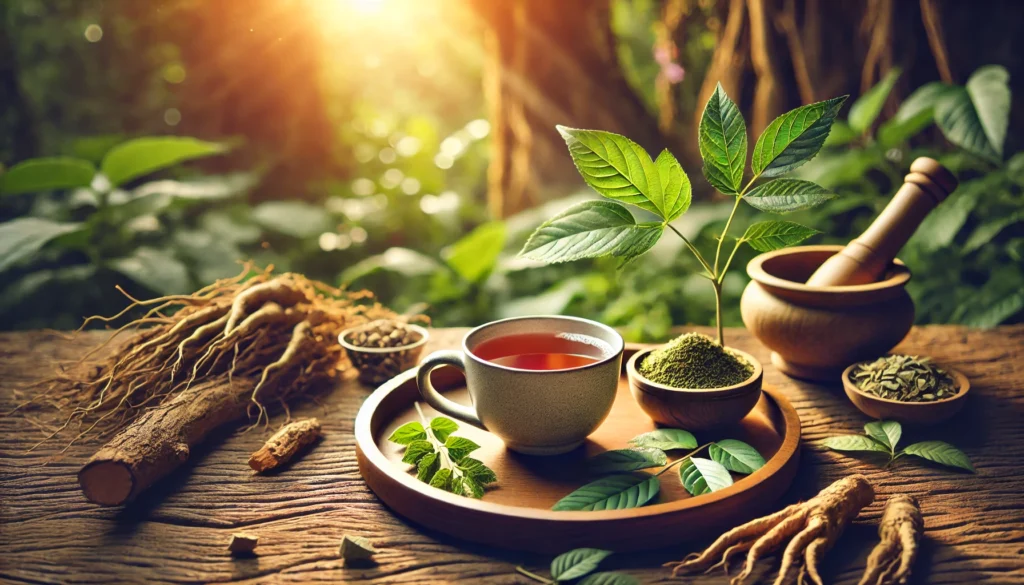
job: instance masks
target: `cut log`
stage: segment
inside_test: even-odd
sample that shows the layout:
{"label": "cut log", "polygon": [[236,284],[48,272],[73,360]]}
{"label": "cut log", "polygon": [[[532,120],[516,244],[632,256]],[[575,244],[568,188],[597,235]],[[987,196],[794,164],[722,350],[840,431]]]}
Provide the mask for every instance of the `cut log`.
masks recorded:
{"label": "cut log", "polygon": [[267,441],[259,450],[252,454],[248,462],[250,467],[258,473],[264,472],[277,467],[287,462],[302,448],[312,443],[321,436],[321,426],[319,421],[315,418],[291,422],[284,426]]}
{"label": "cut log", "polygon": [[78,474],[79,483],[87,499],[97,504],[109,506],[121,505],[131,500],[155,482],[171,472],[187,460],[191,449],[218,427],[245,416],[255,380],[237,377],[230,382],[223,379],[199,383],[180,393],[170,402],[148,411],[119,433],[96,453],[83,467]]}

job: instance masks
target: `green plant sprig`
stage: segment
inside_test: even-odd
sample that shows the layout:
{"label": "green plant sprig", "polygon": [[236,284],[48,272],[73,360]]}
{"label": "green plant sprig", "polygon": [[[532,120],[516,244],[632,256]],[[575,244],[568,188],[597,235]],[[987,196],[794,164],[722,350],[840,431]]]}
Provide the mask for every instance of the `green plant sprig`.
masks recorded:
{"label": "green plant sprig", "polygon": [[[595,474],[611,474],[587,484],[569,494],[557,502],[552,509],[558,511],[625,509],[645,505],[660,492],[660,477],[672,469],[678,469],[680,482],[692,496],[698,496],[722,489],[733,484],[732,473],[749,474],[765,465],[765,460],[753,447],[741,441],[729,439],[706,443],[699,446],[693,434],[681,429],[660,429],[637,436],[629,441],[630,448],[606,451],[588,460],[588,470]],[[665,450],[689,450],[685,456],[669,463]],[[638,470],[661,467],[656,473],[643,473]],[[694,457],[706,449],[710,458]]]}
{"label": "green plant sprig", "polygon": [[944,466],[957,468],[976,473],[976,471],[967,455],[952,445],[942,441],[925,441],[911,444],[899,451],[895,450],[902,436],[902,427],[898,421],[874,421],[865,425],[865,435],[842,435],[827,438],[821,443],[830,449],[837,451],[870,452],[884,453],[888,455],[887,468],[904,456],[915,456]]}
{"label": "green plant sprig", "polygon": [[[587,201],[573,206],[536,228],[519,255],[535,260],[552,263],[607,256],[622,258],[624,266],[650,250],[667,228],[677,234],[700,264],[715,293],[717,341],[724,346],[721,300],[724,278],[740,246],[745,242],[761,253],[800,243],[818,231],[789,221],[765,221],[752,224],[737,240],[723,265],[723,249],[741,200],[761,211],[784,213],[811,208],[833,198],[835,194],[810,181],[780,177],[814,157],[823,145],[846,96],[803,106],[776,118],[758,138],[751,156],[751,178],[744,183],[747,155],[747,126],[738,108],[719,84],[704,109],[699,128],[699,144],[705,179],[720,192],[736,199],[716,246],[713,262],[709,262],[696,246],[670,223],[686,213],[691,203],[691,182],[676,158],[666,148],[654,160],[642,147],[625,137],[613,133],[557,126],[584,181],[601,195],[610,200]],[[633,205],[655,215],[659,221],[638,223],[623,203]]]}
{"label": "green plant sprig", "polygon": [[498,480],[496,474],[482,462],[467,455],[478,449],[479,445],[467,438],[453,436],[459,427],[454,421],[445,417],[435,417],[428,422],[417,402],[415,407],[422,422],[414,421],[405,424],[394,431],[388,441],[405,446],[405,452],[402,461],[416,466],[417,478],[432,486],[453,493],[479,499],[484,495],[485,486]]}
{"label": "green plant sprig", "polygon": [[530,571],[521,566],[514,568],[517,572],[533,580],[546,585],[554,585],[580,579],[577,585],[635,585],[639,582],[633,577],[624,573],[612,572],[602,572],[594,573],[599,564],[606,558],[611,555],[612,551],[594,548],[578,548],[559,555],[552,562],[550,568],[551,578],[547,578]]}

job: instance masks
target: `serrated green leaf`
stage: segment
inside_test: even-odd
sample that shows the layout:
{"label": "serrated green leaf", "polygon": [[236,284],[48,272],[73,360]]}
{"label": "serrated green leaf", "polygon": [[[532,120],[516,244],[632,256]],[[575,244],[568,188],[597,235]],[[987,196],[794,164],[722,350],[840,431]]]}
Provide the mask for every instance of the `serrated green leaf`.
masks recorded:
{"label": "serrated green leaf", "polygon": [[663,193],[670,194],[677,194],[678,199],[671,209],[666,212],[670,214],[665,220],[672,221],[685,213],[690,207],[692,195],[692,188],[689,178],[674,155],[666,148],[659,155],[655,161],[661,180]]}
{"label": "serrated green leaf", "polygon": [[424,428],[420,422],[416,421],[411,421],[401,426],[392,433],[388,441],[403,445],[407,445],[417,440],[422,440],[426,439],[426,433]]}
{"label": "serrated green leaf", "polygon": [[797,244],[820,232],[793,222],[785,221],[764,221],[750,225],[741,239],[758,251],[766,252]]}
{"label": "serrated green leaf", "polygon": [[664,219],[677,218],[684,204],[682,192],[664,192],[658,167],[647,152],[637,144],[625,137],[608,132],[576,129],[563,126],[556,126],[559,132],[565,140],[575,164],[585,182],[603,196],[636,206],[656,214]]}
{"label": "serrated green leaf", "polygon": [[870,128],[880,113],[894,85],[901,73],[900,68],[892,68],[882,80],[866,92],[852,104],[848,117],[850,127],[860,135]]}
{"label": "serrated green leaf", "polygon": [[431,443],[425,440],[415,440],[407,445],[402,461],[409,464],[418,464],[421,458],[431,453],[434,453],[434,449]]}
{"label": "serrated green leaf", "polygon": [[44,245],[60,236],[77,231],[82,228],[82,224],[74,223],[60,223],[45,219],[30,217],[22,217],[0,224],[0,271],[6,270],[12,266],[33,257]]}
{"label": "serrated green leaf", "polygon": [[592,572],[602,560],[611,555],[612,551],[593,548],[580,548],[559,555],[551,563],[550,570],[552,578],[558,581],[568,581],[582,577]]}
{"label": "serrated green leaf", "polygon": [[866,434],[888,448],[890,452],[894,453],[902,434],[902,428],[899,422],[895,421],[875,421],[868,423],[864,427]]}
{"label": "serrated green leaf", "polygon": [[610,450],[590,458],[587,463],[588,470],[594,473],[606,473],[632,471],[653,467],[659,467],[667,464],[667,456],[662,450],[648,447],[643,448]]}
{"label": "serrated green leaf", "polygon": [[830,449],[838,451],[869,451],[889,453],[889,448],[870,437],[859,435],[841,435],[823,439],[822,444]]}
{"label": "serrated green leaf", "polygon": [[768,126],[759,138],[753,151],[752,166],[755,175],[773,177],[781,175],[801,165],[815,156],[825,141],[836,115],[848,96],[844,96],[800,107],[777,118]]}
{"label": "serrated green leaf", "polygon": [[758,210],[776,213],[787,213],[811,208],[826,202],[836,197],[834,193],[810,181],[787,178],[780,178],[759,185],[744,195],[743,200]]}
{"label": "serrated green leaf", "polygon": [[630,440],[629,443],[637,447],[649,447],[664,450],[693,449],[697,448],[697,441],[693,434],[685,430],[679,429],[661,429],[642,434]]}
{"label": "serrated green leaf", "polygon": [[632,473],[605,477],[589,483],[569,494],[557,502],[551,509],[557,511],[572,511],[579,510],[592,511],[625,509],[642,506],[655,497],[660,489],[660,482],[657,477],[643,473]]}
{"label": "serrated green leaf", "polygon": [[96,172],[91,162],[69,157],[50,157],[26,160],[11,167],[0,176],[0,194],[9,195],[75,188],[89,186]]}
{"label": "serrated green leaf", "polygon": [[443,250],[442,255],[448,266],[468,282],[480,282],[491,273],[505,244],[506,238],[506,230],[504,222],[494,221],[479,226],[455,243]]}
{"label": "serrated green leaf", "polygon": [[485,493],[483,486],[471,477],[467,476],[462,476],[452,480],[451,492],[477,499],[482,498]]}
{"label": "serrated green leaf", "polygon": [[639,581],[634,577],[623,573],[613,572],[601,572],[590,575],[578,582],[578,585],[638,585]]}
{"label": "serrated green leaf", "polygon": [[429,483],[430,486],[439,488],[447,491],[451,491],[451,479],[452,473],[451,469],[443,468],[437,471]]}
{"label": "serrated green leaf", "polygon": [[952,445],[942,441],[926,441],[908,445],[902,452],[909,455],[913,455],[946,466],[960,468],[974,473],[976,472],[967,455]]}
{"label": "serrated green leaf", "polygon": [[480,461],[470,457],[463,457],[458,461],[457,466],[462,470],[465,475],[472,478],[477,482],[484,485],[498,481],[495,472]]}
{"label": "serrated green leaf", "polygon": [[630,259],[637,257],[652,248],[663,232],[661,224],[638,224],[626,208],[616,203],[607,201],[585,201],[571,207],[544,223],[534,231],[519,254],[524,257],[545,262],[554,263],[606,256],[612,256]]}
{"label": "serrated green leaf", "polygon": [[680,478],[684,487],[691,495],[698,496],[723,489],[733,484],[733,480],[727,469],[719,462],[707,459],[692,457],[680,466],[679,471]]}
{"label": "serrated green leaf", "polygon": [[730,471],[746,474],[752,473],[766,464],[765,460],[755,448],[744,442],[733,439],[726,439],[711,444],[709,448],[709,455],[713,461],[717,462]]}
{"label": "serrated green leaf", "polygon": [[461,437],[449,436],[445,441],[449,456],[454,461],[458,461],[475,450],[479,449],[479,445],[467,438]]}
{"label": "serrated green leaf", "polygon": [[417,479],[429,483],[438,470],[439,468],[439,454],[435,452],[430,452],[422,457],[417,464]]}
{"label": "serrated green leaf", "polygon": [[223,153],[229,149],[226,145],[204,141],[189,137],[164,136],[140,138],[128,141],[113,148],[106,154],[101,165],[101,171],[114,187],[134,179],[161,170],[186,161]]}
{"label": "serrated green leaf", "polygon": [[737,194],[741,190],[747,150],[747,138],[745,122],[737,106],[727,95],[719,83],[706,105],[699,126],[699,148],[703,163],[703,174],[710,184],[724,194]]}
{"label": "serrated green leaf", "polygon": [[435,417],[430,421],[429,425],[435,437],[440,441],[445,441],[448,437],[450,435],[459,429],[459,425],[447,417]]}

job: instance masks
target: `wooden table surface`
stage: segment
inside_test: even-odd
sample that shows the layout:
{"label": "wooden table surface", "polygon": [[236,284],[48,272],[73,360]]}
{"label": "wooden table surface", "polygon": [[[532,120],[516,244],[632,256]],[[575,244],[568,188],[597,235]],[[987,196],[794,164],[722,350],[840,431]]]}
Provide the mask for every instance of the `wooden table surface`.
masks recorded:
{"label": "wooden table surface", "polygon": [[[517,564],[546,573],[549,558],[482,547],[432,532],[396,517],[369,491],[358,474],[353,443],[353,420],[369,389],[347,380],[322,404],[300,405],[293,414],[319,416],[326,438],[299,460],[276,475],[254,476],[245,462],[271,431],[223,432],[194,453],[186,466],[123,509],[98,507],[85,500],[75,479],[79,467],[99,445],[94,442],[74,446],[60,456],[61,443],[50,443],[26,454],[42,433],[20,414],[0,418],[0,581],[5,583],[174,582],[298,583],[303,582],[439,583],[462,580],[475,583],[531,583],[512,571]],[[835,479],[856,472],[867,475],[878,495],[826,557],[822,574],[829,583],[856,584],[876,538],[876,526],[885,498],[898,492],[917,495],[924,511],[926,530],[913,583],[1024,583],[1024,325],[981,331],[948,326],[917,327],[897,351],[929,355],[968,374],[974,390],[963,413],[940,428],[905,430],[904,441],[943,438],[966,450],[979,472],[975,477],[905,459],[885,470],[872,459],[846,456],[824,450],[818,442],[829,435],[858,432],[867,420],[850,405],[839,386],[827,387],[789,380],[769,364],[767,351],[743,329],[727,330],[727,342],[756,356],[765,364],[765,383],[782,387],[801,414],[804,440],[800,472],[785,501],[807,498]],[[57,360],[74,359],[104,334],[89,334],[70,341],[53,332],[0,333],[0,407],[5,413],[12,404],[12,390],[46,373]],[[660,563],[684,557],[690,550],[678,548],[610,558],[601,567],[626,571],[644,582],[672,582]],[[381,551],[375,568],[345,568],[337,555],[337,545],[344,533],[369,536]],[[260,534],[259,556],[234,560],[225,550],[230,533],[242,529]],[[429,350],[455,346],[464,329],[434,330]],[[703,584],[729,582],[723,574],[673,581]],[[773,580],[775,567],[765,561],[761,572],[766,582]]]}

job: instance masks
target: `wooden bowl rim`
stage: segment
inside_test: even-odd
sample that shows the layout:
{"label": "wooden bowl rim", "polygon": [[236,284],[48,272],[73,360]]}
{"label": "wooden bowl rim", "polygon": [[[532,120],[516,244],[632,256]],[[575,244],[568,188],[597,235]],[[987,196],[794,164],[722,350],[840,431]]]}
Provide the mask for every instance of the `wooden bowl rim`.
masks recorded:
{"label": "wooden bowl rim", "polygon": [[911,402],[889,399],[870,394],[857,387],[850,376],[854,367],[873,360],[863,360],[850,365],[843,371],[842,378],[845,388],[875,403],[919,407],[936,407],[940,405],[948,404],[964,398],[971,389],[970,382],[966,375],[959,371],[951,368],[943,368],[957,383],[959,390],[957,394],[951,397],[927,402]]}
{"label": "wooden bowl rim", "polygon": [[700,389],[689,389],[673,387],[651,381],[641,374],[636,367],[640,360],[652,351],[659,348],[656,346],[652,346],[636,352],[627,362],[627,374],[630,378],[634,378],[639,382],[650,387],[661,391],[698,396],[719,397],[724,394],[741,394],[755,384],[756,380],[763,376],[763,366],[758,360],[748,353],[738,349],[726,346],[727,349],[738,354],[754,367],[754,371],[750,377],[739,383],[727,387]]}
{"label": "wooden bowl rim", "polygon": [[429,332],[426,328],[412,324],[404,323],[403,326],[408,328],[420,335],[420,339],[410,344],[401,346],[385,347],[364,347],[355,345],[348,342],[345,338],[350,334],[368,327],[377,321],[387,321],[387,319],[380,319],[372,322],[349,328],[344,330],[339,333],[338,338],[339,343],[342,347],[351,352],[376,354],[374,353],[391,353],[407,351],[421,347],[425,345],[429,338]]}
{"label": "wooden bowl rim", "polygon": [[768,273],[763,266],[765,261],[782,256],[787,256],[804,253],[829,252],[837,253],[845,247],[841,245],[813,245],[786,248],[760,254],[752,259],[747,266],[747,272],[751,279],[763,285],[795,292],[804,292],[825,295],[843,295],[853,293],[871,293],[905,286],[912,276],[908,267],[898,258],[893,260],[893,273],[885,280],[869,284],[846,286],[809,286],[803,283],[787,280]]}
{"label": "wooden bowl rim", "polygon": [[432,487],[392,463],[379,449],[372,432],[373,415],[382,402],[395,390],[415,378],[418,368],[414,367],[400,374],[378,388],[365,400],[356,417],[355,429],[357,455],[383,475],[385,480],[398,484],[397,488],[413,492],[422,501],[444,506],[456,507],[484,514],[530,520],[567,522],[578,524],[583,528],[592,523],[652,517],[696,508],[717,503],[757,487],[771,476],[779,472],[798,454],[801,435],[801,424],[798,413],[781,391],[765,388],[764,392],[775,404],[782,416],[784,431],[783,441],[776,453],[758,470],[720,491],[657,505],[609,511],[557,511],[498,504],[456,495]]}

